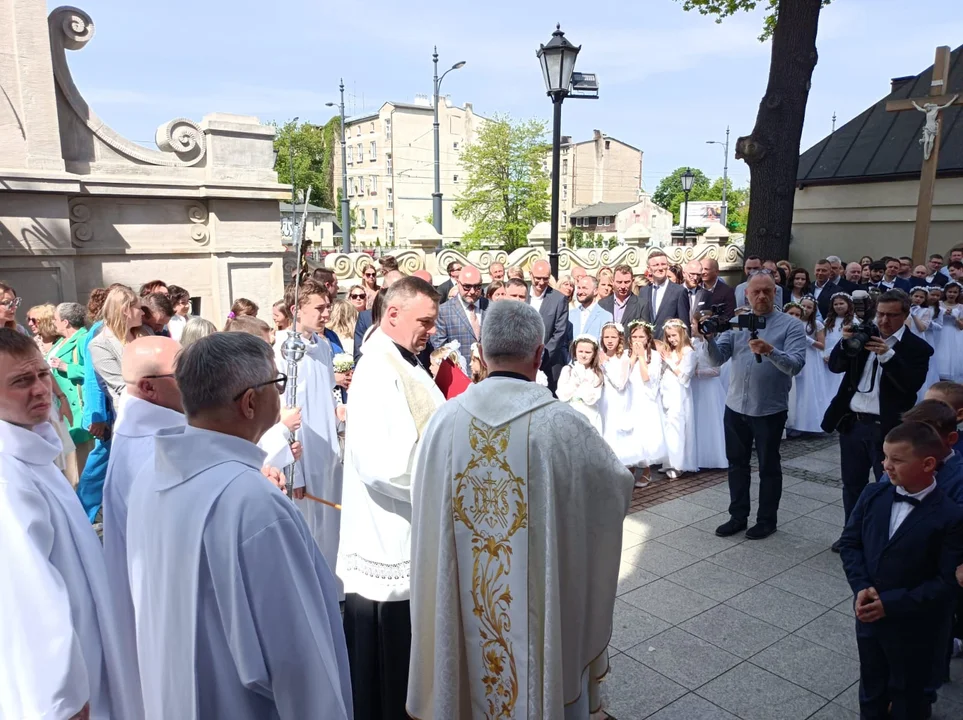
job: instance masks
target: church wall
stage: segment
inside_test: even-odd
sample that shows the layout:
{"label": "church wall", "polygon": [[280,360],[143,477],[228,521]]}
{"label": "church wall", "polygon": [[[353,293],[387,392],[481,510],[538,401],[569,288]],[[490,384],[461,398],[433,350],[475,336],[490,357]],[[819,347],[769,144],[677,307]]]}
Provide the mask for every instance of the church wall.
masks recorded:
{"label": "church wall", "polygon": [[[877,258],[887,255],[911,255],[919,186],[918,180],[893,182],[809,187],[796,191],[790,251],[790,260],[795,264],[811,268],[818,259],[832,254],[851,261],[865,255]],[[946,255],[950,247],[963,241],[963,178],[941,178],[936,184],[928,253],[937,252]]]}

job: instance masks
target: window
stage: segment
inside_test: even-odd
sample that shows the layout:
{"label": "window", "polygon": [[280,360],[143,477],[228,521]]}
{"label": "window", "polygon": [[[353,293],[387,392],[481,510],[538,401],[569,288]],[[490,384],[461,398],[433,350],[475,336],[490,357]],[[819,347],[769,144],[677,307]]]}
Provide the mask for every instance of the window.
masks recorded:
{"label": "window", "polygon": [[454,141],[453,144],[453,150],[457,151],[458,149],[459,151],[459,143],[458,141]]}
{"label": "window", "polygon": [[371,122],[369,132],[373,134],[374,132],[375,134],[375,123],[373,122]]}
{"label": "window", "polygon": [[360,136],[362,132],[362,130],[360,124],[356,126],[356,136]]}
{"label": "window", "polygon": [[359,228],[366,228],[366,213],[363,208],[359,210]]}
{"label": "window", "polygon": [[459,178],[458,174],[454,174],[453,177],[453,183],[457,183],[456,184],[459,182]]}
{"label": "window", "polygon": [[387,196],[387,209],[393,209],[393,190],[389,186],[386,190]]}
{"label": "window", "polygon": [[609,150],[610,148],[610,142],[611,141],[607,140],[605,142],[605,150]]}
{"label": "window", "polygon": [[359,163],[363,162],[364,156],[364,148],[363,144],[357,144],[357,162]]}
{"label": "window", "polygon": [[385,138],[391,140],[391,118],[387,118],[384,120]]}
{"label": "window", "polygon": [[567,158],[562,160],[562,174],[565,175],[568,173],[568,160]]}
{"label": "window", "polygon": [[567,184],[566,184],[562,186],[561,199],[563,200],[567,200],[568,198],[568,188]]}
{"label": "window", "polygon": [[393,166],[392,162],[392,158],[390,154],[386,154],[386,170],[388,175],[391,175]]}
{"label": "window", "polygon": [[561,213],[561,226],[566,228],[567,224],[567,214],[564,210]]}
{"label": "window", "polygon": [[364,176],[363,176],[359,178],[360,195],[365,195],[366,191],[366,181]]}
{"label": "window", "polygon": [[377,159],[377,141],[370,141],[370,161],[374,163]]}
{"label": "window", "polygon": [[379,221],[379,213],[377,208],[372,210],[372,227],[377,229]]}
{"label": "window", "polygon": [[389,243],[393,243],[395,238],[394,225],[392,222],[388,222],[386,227],[388,228],[386,233],[387,239]]}
{"label": "window", "polygon": [[353,164],[353,150],[354,150],[353,146],[347,146],[347,156],[346,154],[348,164]]}
{"label": "window", "polygon": [[377,194],[377,175],[371,175],[369,182],[370,190],[370,194],[375,195]]}

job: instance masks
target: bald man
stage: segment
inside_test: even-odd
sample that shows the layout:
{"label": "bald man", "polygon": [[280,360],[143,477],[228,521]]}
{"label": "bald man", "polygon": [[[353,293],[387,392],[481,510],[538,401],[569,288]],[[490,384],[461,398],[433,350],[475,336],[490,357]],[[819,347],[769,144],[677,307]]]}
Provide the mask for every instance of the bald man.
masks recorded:
{"label": "bald man", "polygon": [[149,464],[154,465],[154,436],[162,429],[186,425],[180,393],[174,378],[175,359],[181,347],[178,342],[164,336],[147,336],[135,340],[125,346],[122,358],[122,374],[126,386],[121,397],[104,487],[103,511],[104,515],[104,550],[108,576],[108,586],[114,602],[118,632],[136,648],[134,618],[127,564],[127,509],[131,488],[139,472]]}
{"label": "bald man", "polygon": [[[372,310],[366,310],[359,313],[355,326],[355,331],[353,352],[355,363],[360,359],[362,345],[366,334],[372,323]],[[379,294],[384,294],[390,286],[405,276],[403,273],[397,270],[390,270],[384,274],[381,289]],[[430,345],[426,352],[430,355],[431,349]],[[418,271],[415,275],[424,271]]]}
{"label": "bald man", "polygon": [[440,306],[436,326],[437,333],[432,339],[432,344],[437,348],[456,340],[459,344],[458,350],[465,361],[465,367],[470,367],[471,345],[480,341],[481,329],[488,306],[488,299],[482,296],[483,285],[480,271],[472,265],[465,265],[456,279],[457,294],[451,301]]}
{"label": "bald man", "polygon": [[545,347],[541,369],[548,377],[550,389],[554,394],[562,368],[568,363],[568,342],[570,330],[568,298],[550,286],[551,274],[550,264],[545,260],[539,260],[532,264],[530,272],[532,281],[531,291],[528,302],[540,312],[545,328]]}

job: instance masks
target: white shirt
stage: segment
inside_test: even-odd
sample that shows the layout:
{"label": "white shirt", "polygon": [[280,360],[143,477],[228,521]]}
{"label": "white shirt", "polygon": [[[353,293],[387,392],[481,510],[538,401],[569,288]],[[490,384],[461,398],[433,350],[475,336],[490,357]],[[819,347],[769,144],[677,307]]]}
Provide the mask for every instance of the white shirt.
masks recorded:
{"label": "white shirt", "polygon": [[835,286],[829,280],[821,286],[814,284],[813,289],[813,296],[817,299],[819,298],[822,291],[826,289]]}
{"label": "white shirt", "polygon": [[469,310],[469,303],[459,294],[458,298],[461,303],[467,318],[471,321],[472,314],[473,312],[480,329],[482,322],[482,310],[480,302],[480,298],[473,303],[474,310]]}
{"label": "white shirt", "polygon": [[[893,501],[889,529],[889,538],[891,539],[899,527],[908,516],[915,506],[908,502]],[[909,497],[921,501],[937,487],[936,479],[926,488],[914,494],[907,493],[902,487],[896,487],[896,494]]]}
{"label": "white shirt", "polygon": [[666,279],[660,284],[653,284],[652,298],[654,310],[653,315],[657,314],[664,295],[664,291],[669,281]]}
{"label": "white shirt", "polygon": [[587,306],[580,304],[576,307],[579,313],[580,323],[579,333],[583,333],[587,322],[597,303],[595,302]]}
{"label": "white shirt", "polygon": [[[901,340],[905,329],[905,324],[896,332],[884,340],[890,349],[881,355],[871,352],[867,358],[859,384],[850,404],[850,410],[854,412],[876,415],[880,415],[879,387],[881,383],[882,369],[877,366],[875,380],[873,382],[873,374],[874,364],[885,364],[895,356],[894,348],[897,342]],[[869,389],[872,382],[872,390]]]}
{"label": "white shirt", "polygon": [[531,306],[535,308],[539,312],[547,290],[543,291],[542,295],[537,295],[533,287],[530,293],[530,302]]}

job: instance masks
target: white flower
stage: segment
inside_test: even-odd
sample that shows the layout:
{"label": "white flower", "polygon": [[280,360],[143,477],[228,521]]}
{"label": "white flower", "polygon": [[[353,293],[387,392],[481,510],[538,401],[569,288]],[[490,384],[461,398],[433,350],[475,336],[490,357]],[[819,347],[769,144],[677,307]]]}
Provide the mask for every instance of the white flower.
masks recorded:
{"label": "white flower", "polygon": [[352,355],[347,353],[339,353],[334,356],[333,361],[333,366],[336,373],[343,373],[351,371],[354,367],[354,359]]}

